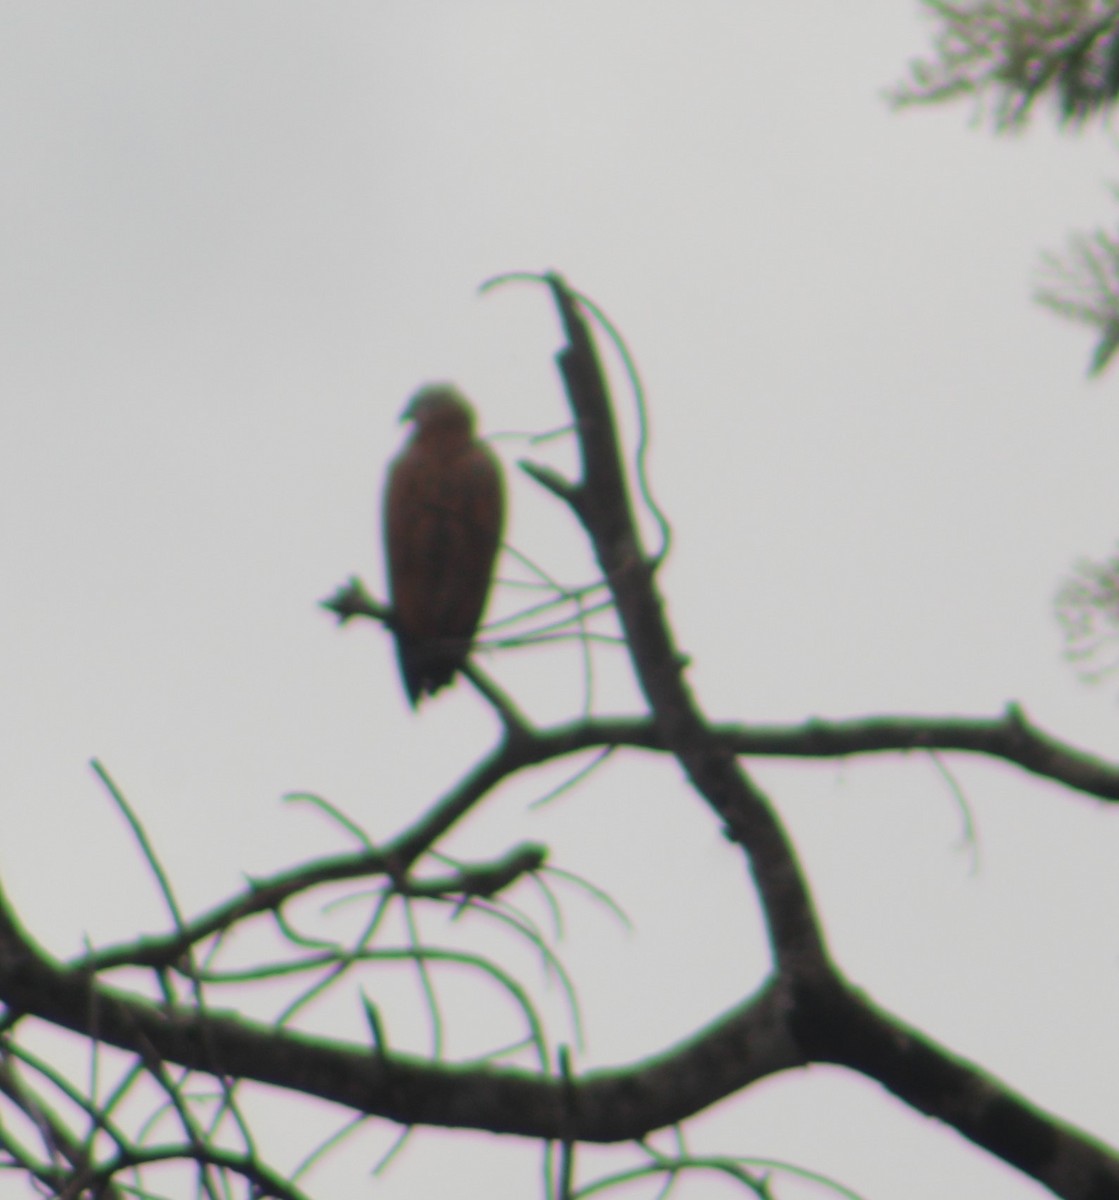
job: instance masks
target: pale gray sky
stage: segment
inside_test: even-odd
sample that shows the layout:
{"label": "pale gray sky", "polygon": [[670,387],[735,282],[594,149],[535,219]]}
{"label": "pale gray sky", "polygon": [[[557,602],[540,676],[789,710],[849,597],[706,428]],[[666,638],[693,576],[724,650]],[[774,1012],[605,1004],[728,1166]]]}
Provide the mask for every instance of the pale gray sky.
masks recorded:
{"label": "pale gray sky", "polygon": [[[1112,217],[1113,150],[1103,133],[1057,136],[1044,120],[1025,138],[994,140],[958,109],[893,115],[881,98],[930,36],[913,3],[833,4],[498,2],[390,5],[104,1],[97,5],[0,4],[0,283],[5,619],[0,625],[5,833],[0,869],[31,930],[58,954],[166,923],[146,872],[86,764],[102,757],[144,819],[189,912],[216,901],[243,879],[342,846],[320,820],[277,804],[287,790],[316,790],[388,835],[489,747],[494,722],[463,685],[412,714],[404,703],[386,636],[371,626],[337,631],[315,603],[354,571],[380,590],[379,491],[405,397],[422,381],[453,377],[475,398],[487,432],[547,430],[565,419],[552,361],[557,329],[544,294],[522,286],[477,298],[480,282],[505,270],[557,268],[610,312],[642,366],[653,427],[652,482],[677,536],[663,582],[701,701],[716,716],[764,721],[896,712],[992,715],[1013,699],[1056,734],[1113,755],[1119,718],[1114,692],[1083,689],[1062,663],[1050,597],[1074,557],[1107,552],[1118,534],[1115,379],[1084,382],[1090,339],[1029,303],[1039,252]],[[841,963],[882,1003],[1070,1120],[1119,1142],[1113,1023],[1119,995],[1119,815],[996,766],[952,762],[982,836],[981,873],[970,876],[953,795],[929,762],[758,766],[800,844]],[[639,925],[629,937],[575,898],[567,953],[588,1005],[587,1066],[644,1057],[736,1001],[764,969],[763,947],[740,863],[668,764],[636,760],[531,814],[556,772],[511,786],[453,841],[463,855],[490,856],[527,837],[615,893]],[[1042,1193],[860,1080],[817,1069],[765,1084],[694,1122],[696,1148],[786,1158],[837,1177],[872,1200],[1028,1200]],[[376,1188],[382,1197],[428,1194],[438,1180],[480,1178],[473,1195],[532,1195],[535,1148],[424,1133]],[[576,666],[525,650],[489,660],[495,673],[540,720],[575,715],[580,697]],[[511,541],[553,569],[579,574],[578,536],[530,482],[514,477]],[[375,1137],[348,1152],[357,1179],[375,1156]],[[731,1194],[711,1178],[680,1193],[701,1199]],[[499,440],[509,464],[528,452],[523,440]],[[613,708],[630,702],[624,682],[606,682]]]}

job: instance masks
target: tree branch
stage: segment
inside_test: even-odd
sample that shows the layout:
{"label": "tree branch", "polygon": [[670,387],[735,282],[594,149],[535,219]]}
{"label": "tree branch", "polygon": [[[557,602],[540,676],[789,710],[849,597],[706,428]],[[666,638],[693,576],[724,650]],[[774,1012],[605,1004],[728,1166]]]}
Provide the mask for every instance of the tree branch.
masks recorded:
{"label": "tree branch", "polygon": [[1119,1194],[1119,1160],[1095,1141],[1035,1107],[979,1070],[872,1007],[864,997],[840,984],[795,992],[778,974],[752,998],[663,1053],[628,1067],[590,1072],[578,1079],[550,1078],[520,1070],[439,1065],[411,1056],[288,1032],[238,1018],[159,1007],[98,983],[88,972],[60,968],[33,945],[17,924],[0,892],[0,990],[11,1007],[126,1050],[171,1061],[196,1070],[290,1089],[401,1123],[475,1129],[538,1138],[608,1143],[635,1139],[681,1121],[762,1078],[815,1061],[839,1063],[878,1079],[916,1109],[950,1122],[972,1139],[1067,1198],[1094,1200]]}
{"label": "tree branch", "polygon": [[645,555],[629,497],[607,387],[594,345],[575,298],[558,275],[547,278],[569,342],[557,357],[575,419],[582,462],[582,480],[576,489],[575,513],[584,524],[615,602],[637,677],[653,711],[655,724],[666,748],[676,756],[696,789],[723,819],[733,839],[744,848],[753,868],[777,968],[806,978],[830,972],[824,938],[805,879],[792,846],[769,803],[712,731],[683,676],[686,660],[676,646],[664,614],[664,602],[657,589],[652,562]]}

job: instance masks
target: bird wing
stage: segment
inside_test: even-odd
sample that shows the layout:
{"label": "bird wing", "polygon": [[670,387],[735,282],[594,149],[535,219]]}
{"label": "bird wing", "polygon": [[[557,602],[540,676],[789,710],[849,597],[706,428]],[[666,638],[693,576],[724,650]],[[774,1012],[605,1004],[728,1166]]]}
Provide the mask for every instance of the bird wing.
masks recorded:
{"label": "bird wing", "polygon": [[452,448],[412,440],[390,469],[385,502],[385,533],[390,582],[402,674],[413,703],[426,691],[434,691],[448,683],[467,656],[489,593],[504,517],[504,494],[499,462],[486,445],[473,440]]}

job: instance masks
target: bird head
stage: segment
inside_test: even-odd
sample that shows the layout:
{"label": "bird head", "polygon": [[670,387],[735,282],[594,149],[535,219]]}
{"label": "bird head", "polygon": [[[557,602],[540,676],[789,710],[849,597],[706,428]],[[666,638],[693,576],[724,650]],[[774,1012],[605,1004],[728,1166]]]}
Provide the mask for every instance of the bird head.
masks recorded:
{"label": "bird head", "polygon": [[462,393],[451,384],[439,383],[425,386],[415,393],[408,403],[401,416],[401,421],[414,421],[421,436],[429,432],[442,433],[459,430],[468,437],[473,436],[474,422],[473,408]]}

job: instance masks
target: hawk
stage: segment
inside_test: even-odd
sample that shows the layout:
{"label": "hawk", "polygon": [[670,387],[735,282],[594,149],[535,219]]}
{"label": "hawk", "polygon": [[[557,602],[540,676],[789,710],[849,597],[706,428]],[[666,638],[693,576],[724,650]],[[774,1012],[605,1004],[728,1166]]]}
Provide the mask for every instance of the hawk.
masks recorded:
{"label": "hawk", "polygon": [[400,420],[414,422],[413,435],[389,468],[384,503],[384,536],[390,596],[400,673],[411,704],[449,684],[466,659],[490,591],[504,520],[504,490],[500,463],[491,450],[474,436],[474,411],[464,396],[450,384],[426,385],[412,397]]}

